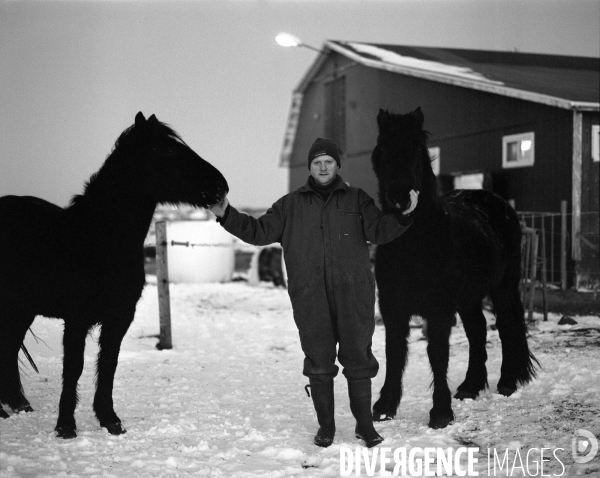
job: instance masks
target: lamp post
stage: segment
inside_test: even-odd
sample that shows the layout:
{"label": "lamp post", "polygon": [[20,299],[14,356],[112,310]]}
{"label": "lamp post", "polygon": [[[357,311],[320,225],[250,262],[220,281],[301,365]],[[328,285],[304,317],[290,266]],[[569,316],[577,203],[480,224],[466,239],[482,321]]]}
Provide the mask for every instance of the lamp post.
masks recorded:
{"label": "lamp post", "polygon": [[286,47],[304,47],[315,51],[320,54],[323,54],[323,51],[319,49],[305,43],[299,38],[291,34],[282,32],[277,35],[275,39],[277,43],[281,46]]}

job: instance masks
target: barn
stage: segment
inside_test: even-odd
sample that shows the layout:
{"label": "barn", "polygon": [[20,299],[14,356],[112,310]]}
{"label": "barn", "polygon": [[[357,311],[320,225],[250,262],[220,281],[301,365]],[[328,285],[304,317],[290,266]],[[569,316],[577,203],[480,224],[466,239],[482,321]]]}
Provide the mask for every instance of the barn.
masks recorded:
{"label": "barn", "polygon": [[376,115],[381,107],[395,113],[405,113],[420,106],[425,116],[425,128],[431,133],[429,147],[441,192],[459,188],[483,188],[491,190],[512,202],[529,226],[543,229],[545,255],[542,259],[548,270],[548,281],[567,287],[599,289],[600,284],[599,225],[599,106],[600,58],[394,45],[339,41],[327,41],[294,91],[279,164],[289,168],[289,190],[293,190],[304,184],[308,175],[306,160],[309,147],[316,137],[329,137],[338,143],[343,153],[341,175],[346,182],[362,188],[376,199],[376,179],[371,169],[370,156],[377,137]]}

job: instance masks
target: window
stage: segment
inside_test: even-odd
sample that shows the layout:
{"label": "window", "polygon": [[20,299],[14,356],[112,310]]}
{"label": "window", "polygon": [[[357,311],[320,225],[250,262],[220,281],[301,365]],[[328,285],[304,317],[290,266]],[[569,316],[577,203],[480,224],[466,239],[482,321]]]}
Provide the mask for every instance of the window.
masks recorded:
{"label": "window", "polygon": [[504,136],[502,141],[503,151],[502,157],[503,163],[502,162],[503,168],[509,168],[533,166],[535,157],[535,140],[533,132]]}
{"label": "window", "polygon": [[484,181],[484,173],[472,173],[470,174],[462,174],[454,176],[454,189],[483,189]]}
{"label": "window", "polygon": [[340,77],[332,80],[325,84],[325,129],[324,133],[326,137],[332,139],[339,147],[341,153],[345,153],[346,149],[346,88],[345,77]]}
{"label": "window", "polygon": [[431,161],[431,165],[435,176],[439,176],[440,172],[440,147],[430,147],[432,148],[428,148],[429,154]]}
{"label": "window", "polygon": [[591,151],[592,160],[595,162],[600,162],[600,125],[592,125]]}

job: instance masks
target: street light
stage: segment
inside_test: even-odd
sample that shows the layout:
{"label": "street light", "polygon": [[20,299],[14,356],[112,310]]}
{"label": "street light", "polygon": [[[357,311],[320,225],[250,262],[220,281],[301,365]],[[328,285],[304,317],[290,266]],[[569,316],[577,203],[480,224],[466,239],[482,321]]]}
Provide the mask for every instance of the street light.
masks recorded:
{"label": "street light", "polygon": [[319,53],[323,53],[321,50],[314,47],[305,43],[299,38],[291,34],[282,32],[277,35],[275,39],[277,43],[281,46],[286,47],[304,47],[310,49]]}

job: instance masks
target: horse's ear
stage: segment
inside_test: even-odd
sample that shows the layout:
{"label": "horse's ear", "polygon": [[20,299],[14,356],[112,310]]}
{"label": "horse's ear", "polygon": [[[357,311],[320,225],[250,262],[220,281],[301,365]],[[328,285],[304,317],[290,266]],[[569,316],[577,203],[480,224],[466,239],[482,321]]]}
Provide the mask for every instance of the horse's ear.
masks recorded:
{"label": "horse's ear", "polygon": [[413,110],[412,114],[418,121],[421,127],[423,126],[424,122],[424,116],[422,112],[421,107],[418,107],[414,112]]}
{"label": "horse's ear", "polygon": [[380,108],[377,117],[377,123],[380,128],[387,120],[389,115],[388,112]]}
{"label": "horse's ear", "polygon": [[135,124],[138,125],[139,125],[145,122],[146,120],[144,116],[141,111],[139,112],[138,112],[135,118]]}
{"label": "horse's ear", "polygon": [[148,122],[158,123],[158,121],[155,115],[154,114],[152,115],[148,118]]}

